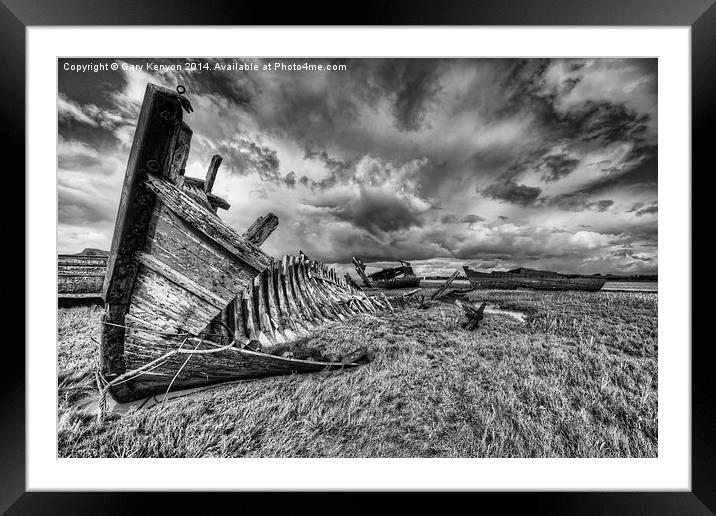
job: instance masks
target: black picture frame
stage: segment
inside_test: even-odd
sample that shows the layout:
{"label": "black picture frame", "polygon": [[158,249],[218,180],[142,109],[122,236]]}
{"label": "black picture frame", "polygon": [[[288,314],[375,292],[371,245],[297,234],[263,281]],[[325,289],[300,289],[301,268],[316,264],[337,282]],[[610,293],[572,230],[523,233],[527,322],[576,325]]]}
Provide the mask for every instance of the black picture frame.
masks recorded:
{"label": "black picture frame", "polygon": [[[691,26],[692,120],[692,185],[698,168],[702,176],[714,169],[707,160],[709,147],[716,143],[716,44],[716,7],[713,0],[605,0],[598,2],[583,0],[505,0],[441,2],[363,2],[341,13],[334,3],[294,3],[278,8],[273,3],[230,0],[177,0],[170,2],[83,0],[0,0],[0,69],[3,73],[0,101],[0,140],[19,160],[15,170],[24,170],[25,130],[26,95],[25,90],[25,28],[46,25],[293,25],[297,24],[358,25],[524,25]],[[691,492],[481,493],[480,497],[500,504],[503,510],[519,505],[525,510],[551,514],[713,514],[716,510],[716,467],[714,393],[709,356],[711,338],[692,343],[692,488]],[[11,367],[1,374],[0,405],[3,415],[0,430],[0,510],[12,514],[72,514],[129,513],[148,508],[153,496],[160,496],[163,512],[184,512],[192,506],[184,493],[162,494],[25,492],[25,366],[24,351],[19,349]],[[699,234],[699,221],[707,220],[704,203],[692,203],[693,234]],[[248,503],[247,494],[212,495],[212,506],[219,507],[227,497],[242,499],[242,505]],[[706,257],[692,252],[692,270],[706,269]]]}

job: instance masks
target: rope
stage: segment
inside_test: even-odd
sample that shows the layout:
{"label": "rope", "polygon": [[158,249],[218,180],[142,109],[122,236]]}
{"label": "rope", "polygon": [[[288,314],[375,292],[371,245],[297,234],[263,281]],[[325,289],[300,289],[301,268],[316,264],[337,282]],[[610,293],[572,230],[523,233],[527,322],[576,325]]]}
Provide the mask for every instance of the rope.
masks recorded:
{"label": "rope", "polygon": [[[232,340],[228,345],[220,346],[213,349],[198,350],[198,346],[204,343],[215,345],[215,343],[196,337],[186,337],[177,349],[172,350],[149,362],[133,370],[127,372],[106,383],[100,391],[100,399],[97,420],[100,425],[104,423],[106,408],[106,395],[110,388],[130,380],[147,373],[163,364],[172,356],[178,354],[207,354],[216,353],[227,350],[235,346],[235,341]],[[197,346],[193,349],[182,349],[182,347],[187,340],[198,341]],[[175,376],[176,378],[181,370],[181,367]],[[188,358],[182,367],[187,364]]]}
{"label": "rope", "polygon": [[[243,348],[242,342],[247,339],[239,338],[236,332],[223,322],[217,319],[215,321],[227,330],[230,340],[226,346],[183,332],[170,332],[145,328],[140,328],[143,332],[172,337],[185,337],[178,347],[135,369],[128,371],[108,382],[102,375],[99,362],[95,372],[96,380],[99,391],[99,403],[97,419],[99,424],[103,424],[107,408],[107,394],[111,388],[146,374],[150,374],[153,370],[165,364],[171,356],[182,354],[188,355],[174,375],[165,393],[165,401],[171,388],[193,354],[205,354],[218,353],[233,348]],[[349,307],[353,301],[368,310],[373,311],[377,308],[395,310],[383,292],[377,296],[367,296],[365,292],[359,290],[347,296],[347,300],[339,300],[337,304],[344,304]],[[406,299],[418,293],[421,289],[415,289],[400,296],[393,301],[403,304]],[[313,274],[315,279],[344,288],[342,285],[321,274]],[[136,328],[101,320],[101,324],[131,330]],[[213,333],[202,333],[203,336],[219,337],[224,340],[228,335]],[[188,341],[197,342],[196,346],[192,349],[183,349],[184,344]],[[213,347],[213,349],[198,349],[203,343]],[[293,324],[297,325],[303,322],[291,320]],[[308,271],[310,278],[312,271]],[[319,309],[319,315],[323,314]]]}
{"label": "rope", "polygon": [[[165,332],[148,328],[141,328],[140,330],[147,333],[152,333],[158,335],[174,337],[193,337],[193,335],[189,333],[185,332]],[[138,328],[105,321],[101,321],[101,324],[117,327],[125,329],[135,330]],[[208,332],[203,334],[206,336],[224,337],[226,336],[222,334],[212,333],[208,333]],[[222,325],[226,328],[233,334],[228,326],[222,322],[218,320],[215,321]]]}

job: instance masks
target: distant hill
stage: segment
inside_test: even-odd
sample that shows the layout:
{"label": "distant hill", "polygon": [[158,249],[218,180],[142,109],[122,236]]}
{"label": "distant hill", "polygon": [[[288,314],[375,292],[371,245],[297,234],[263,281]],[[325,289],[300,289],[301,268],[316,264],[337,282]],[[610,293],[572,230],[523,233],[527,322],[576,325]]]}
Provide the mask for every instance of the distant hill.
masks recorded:
{"label": "distant hill", "polygon": [[85,248],[82,252],[78,253],[75,254],[75,256],[83,255],[96,256],[108,256],[110,252],[94,248]]}

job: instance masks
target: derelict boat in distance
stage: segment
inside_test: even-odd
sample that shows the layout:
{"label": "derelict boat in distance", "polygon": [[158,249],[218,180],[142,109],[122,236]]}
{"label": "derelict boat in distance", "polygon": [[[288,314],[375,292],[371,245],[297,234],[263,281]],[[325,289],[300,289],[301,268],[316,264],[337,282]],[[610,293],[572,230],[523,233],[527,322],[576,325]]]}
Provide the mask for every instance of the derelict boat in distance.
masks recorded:
{"label": "derelict boat in distance", "polygon": [[73,254],[58,254],[58,299],[101,299],[108,257],[108,252],[95,249],[85,249],[81,253]]}
{"label": "derelict boat in distance", "polygon": [[509,271],[494,271],[490,273],[485,273],[472,270],[465,266],[463,268],[472,287],[476,289],[522,289],[545,290],[569,290],[598,291],[606,283],[605,279],[593,277],[563,275],[555,272],[537,270],[525,268],[520,268]]}
{"label": "derelict boat in distance", "polygon": [[366,266],[360,258],[353,257],[352,261],[358,274],[363,281],[365,286],[369,288],[395,289],[402,288],[413,288],[419,286],[420,280],[414,273],[410,263],[399,259],[401,265],[397,267],[387,268],[371,274],[366,274],[365,271]]}

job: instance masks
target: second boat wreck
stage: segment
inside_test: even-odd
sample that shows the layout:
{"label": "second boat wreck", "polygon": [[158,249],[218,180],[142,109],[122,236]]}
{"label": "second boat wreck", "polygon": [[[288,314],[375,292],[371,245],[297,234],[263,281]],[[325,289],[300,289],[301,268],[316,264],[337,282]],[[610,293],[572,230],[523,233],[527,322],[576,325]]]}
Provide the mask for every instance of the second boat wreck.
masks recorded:
{"label": "second boat wreck", "polygon": [[420,280],[414,273],[410,263],[399,259],[400,266],[388,268],[369,274],[365,272],[366,266],[360,258],[353,257],[352,261],[358,274],[366,287],[371,288],[391,289],[406,288],[413,288],[419,286]]}
{"label": "second boat wreck", "polygon": [[567,290],[598,291],[605,284],[606,280],[602,278],[580,276],[576,275],[565,275],[554,272],[529,269],[524,267],[507,271],[494,271],[489,273],[477,272],[464,265],[465,274],[474,289],[517,289],[550,290],[556,291]]}
{"label": "second boat wreck", "polygon": [[357,313],[393,308],[385,296],[369,296],[324,266],[305,257],[286,257],[279,263],[259,248],[279,223],[272,213],[260,218],[241,235],[217,217],[218,208],[229,209],[228,203],[211,192],[221,159],[215,155],[204,180],[184,176],[192,132],[183,119],[183,111],[191,112],[192,106],[183,95],[149,83],[146,90],[127,167],[104,284],[105,313],[102,320],[99,381],[104,395],[108,392],[122,402],[166,392],[237,379],[358,366],[365,353],[361,350],[333,360],[305,360],[269,354],[279,346],[305,337],[313,326],[328,320],[340,320]]}

